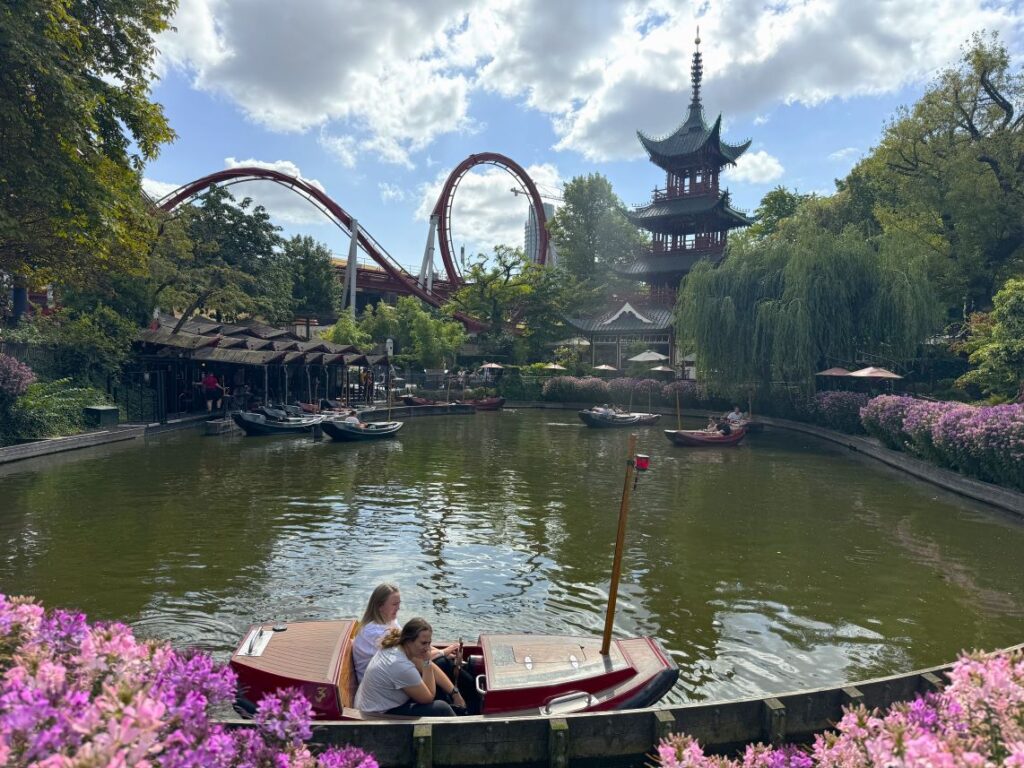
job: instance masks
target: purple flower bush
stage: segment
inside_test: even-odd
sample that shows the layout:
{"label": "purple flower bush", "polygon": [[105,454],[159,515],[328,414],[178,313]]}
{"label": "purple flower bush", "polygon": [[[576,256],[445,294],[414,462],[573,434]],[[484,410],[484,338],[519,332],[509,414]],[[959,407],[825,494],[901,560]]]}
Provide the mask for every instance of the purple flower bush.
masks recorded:
{"label": "purple flower bush", "polygon": [[980,479],[1024,490],[1024,404],[1005,404],[991,407],[965,407],[951,410],[938,419],[932,430],[933,444],[948,466]]}
{"label": "purple flower bush", "polygon": [[826,428],[850,434],[861,434],[864,430],[861,423],[861,411],[869,402],[868,394],[844,391],[817,392],[807,403],[805,408],[807,417],[810,421]]}
{"label": "purple flower bush", "polygon": [[940,419],[947,414],[958,410],[971,410],[970,406],[955,401],[943,401],[939,402],[916,400],[907,409],[903,424],[903,431],[909,439],[908,448],[919,457],[939,463],[952,465],[944,453],[935,446],[933,432]]}
{"label": "purple flower bush", "polygon": [[255,715],[256,729],[229,729],[211,719],[211,711],[231,703],[237,683],[233,672],[204,654],[179,652],[164,644],[137,641],[129,628],[121,624],[89,624],[83,615],[57,610],[48,612],[30,598],[0,596],[0,766],[146,766],[150,768],[187,768],[205,766],[220,768],[377,768],[376,760],[361,750],[332,748],[315,757],[303,742],[310,737],[311,705],[297,690],[263,698]]}
{"label": "purple flower bush", "polygon": [[659,742],[656,759],[663,768],[859,768],[901,766],[952,768],[959,766],[1003,766],[1024,767],[1024,652],[986,656],[979,654],[962,656],[949,674],[949,683],[941,693],[927,695],[912,702],[893,705],[887,712],[870,711],[862,706],[847,708],[833,731],[816,737],[812,747],[750,745],[739,759],[705,755],[697,740],[685,735],[673,735]]}
{"label": "purple flower bush", "polygon": [[628,402],[639,380],[635,378],[627,377],[619,377],[608,382],[610,396],[616,403],[624,403]]}
{"label": "purple flower bush", "polygon": [[703,386],[692,380],[677,380],[662,386],[661,391],[662,400],[666,403],[675,405],[677,393],[680,407],[696,407],[707,399],[707,394]]}
{"label": "purple flower bush", "polygon": [[0,354],[0,400],[13,400],[25,393],[29,385],[35,382],[36,376],[29,366],[8,355]]}
{"label": "purple flower bush", "polygon": [[882,395],[871,399],[860,411],[861,422],[866,432],[882,441],[886,446],[896,450],[902,450],[909,439],[903,429],[903,423],[908,410],[915,402],[914,398],[907,396]]}
{"label": "purple flower bush", "polygon": [[603,402],[608,399],[608,391],[607,384],[603,381],[594,377],[581,378],[570,376],[556,376],[545,381],[542,391],[542,399],[563,402],[579,402],[592,403]]}

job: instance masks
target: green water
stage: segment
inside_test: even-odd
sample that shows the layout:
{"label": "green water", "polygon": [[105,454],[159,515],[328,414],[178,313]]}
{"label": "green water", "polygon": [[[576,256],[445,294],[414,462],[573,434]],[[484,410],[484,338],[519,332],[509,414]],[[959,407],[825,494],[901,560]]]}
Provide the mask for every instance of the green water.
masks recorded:
{"label": "green water", "polygon": [[[48,605],[82,608],[91,618],[124,620],[142,634],[227,655],[251,620],[359,616],[372,585],[390,579],[403,588],[402,618],[426,615],[440,637],[475,637],[482,629],[600,634],[603,622],[627,440],[625,431],[585,429],[572,411],[520,411],[410,420],[395,441],[350,445],[299,438],[206,437],[189,431],[0,468],[0,592],[36,595]],[[814,438],[779,431],[755,435],[739,448],[695,450],[670,446],[659,427],[639,429],[641,451],[651,455],[653,469],[640,479],[630,518],[615,632],[653,634],[671,651],[682,672],[669,701],[720,699],[841,683],[940,663],[971,647],[994,648],[1024,641],[1024,524],[912,480]]]}

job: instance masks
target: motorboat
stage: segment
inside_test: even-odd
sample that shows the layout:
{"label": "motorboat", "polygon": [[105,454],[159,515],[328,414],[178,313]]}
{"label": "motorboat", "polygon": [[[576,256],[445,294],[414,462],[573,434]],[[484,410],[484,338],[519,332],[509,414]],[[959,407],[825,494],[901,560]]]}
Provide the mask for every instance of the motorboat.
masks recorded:
{"label": "motorboat", "polygon": [[322,424],[323,432],[336,441],[346,441],[350,442],[371,440],[392,437],[403,427],[404,422],[380,422],[352,423],[339,419],[327,419]]}
{"label": "motorboat", "polygon": [[723,434],[717,430],[664,430],[666,437],[676,445],[690,447],[736,446],[745,438],[747,429],[743,426],[732,428],[730,434]]}
{"label": "motorboat", "polygon": [[600,428],[637,426],[645,426],[655,424],[660,418],[660,414],[635,412],[623,413],[604,410],[585,409],[578,412],[581,421],[589,427]]}
{"label": "motorboat", "polygon": [[282,434],[291,434],[311,432],[316,425],[320,424],[324,421],[324,417],[319,415],[299,416],[293,416],[282,410],[271,408],[264,408],[256,412],[241,411],[233,412],[231,415],[236,424],[250,436],[262,436]]}
{"label": "motorboat", "polygon": [[438,402],[430,399],[411,395],[404,395],[401,399],[406,406],[429,406],[438,405]]}
{"label": "motorboat", "polygon": [[[464,647],[465,669],[473,683],[466,700],[474,699],[479,715],[501,717],[537,715],[559,716],[575,712],[641,708],[654,704],[675,684],[680,670],[655,638],[641,637],[611,640],[607,654],[601,654],[601,638],[531,634],[484,634]],[[317,719],[373,719],[375,715],[353,709],[356,681],[352,655],[352,644],[357,622],[353,619],[256,624],[250,627],[229,662],[238,677],[239,711],[252,711],[262,698],[280,688],[298,688],[310,699]]]}

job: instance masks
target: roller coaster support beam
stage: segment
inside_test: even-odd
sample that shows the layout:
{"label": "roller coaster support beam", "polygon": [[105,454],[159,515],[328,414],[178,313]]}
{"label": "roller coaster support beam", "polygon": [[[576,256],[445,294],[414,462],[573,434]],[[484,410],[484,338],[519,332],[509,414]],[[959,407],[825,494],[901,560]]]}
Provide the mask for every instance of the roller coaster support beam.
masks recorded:
{"label": "roller coaster support beam", "polygon": [[358,266],[357,260],[358,244],[360,233],[358,221],[353,218],[350,225],[351,237],[342,299],[343,309],[348,308],[353,318],[356,319],[356,282]]}
{"label": "roller coaster support beam", "polygon": [[427,293],[432,293],[432,287],[434,267],[434,246],[439,217],[436,213],[430,216],[429,230],[422,263],[419,275],[417,279],[417,284],[422,288],[425,284]]}

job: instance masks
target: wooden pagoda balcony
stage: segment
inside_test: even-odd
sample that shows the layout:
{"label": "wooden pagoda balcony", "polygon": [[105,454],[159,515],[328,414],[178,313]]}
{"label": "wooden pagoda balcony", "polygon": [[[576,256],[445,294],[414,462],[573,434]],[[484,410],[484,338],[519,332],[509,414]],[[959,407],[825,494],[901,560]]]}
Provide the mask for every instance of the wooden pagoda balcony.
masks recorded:
{"label": "wooden pagoda balcony", "polygon": [[652,243],[651,253],[652,257],[692,256],[709,256],[714,257],[723,254],[725,247],[725,238],[718,242],[707,241],[699,238],[691,245],[681,245],[674,247],[670,245],[656,241]]}
{"label": "wooden pagoda balcony", "polygon": [[683,197],[719,196],[719,185],[717,179],[685,187],[682,185],[672,186],[665,188],[655,188],[652,192],[652,202],[655,202]]}

